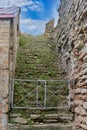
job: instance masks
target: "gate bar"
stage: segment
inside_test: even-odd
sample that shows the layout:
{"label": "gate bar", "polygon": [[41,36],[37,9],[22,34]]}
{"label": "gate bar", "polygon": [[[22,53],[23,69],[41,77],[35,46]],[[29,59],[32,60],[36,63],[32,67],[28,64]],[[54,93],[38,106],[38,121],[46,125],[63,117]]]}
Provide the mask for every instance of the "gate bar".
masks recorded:
{"label": "gate bar", "polygon": [[57,109],[61,110],[59,109],[63,110],[64,109],[65,110],[66,108],[66,110],[70,108],[68,107],[48,107],[44,108],[40,107],[17,107],[13,106],[10,108],[15,109],[20,109],[27,110],[25,109],[32,110],[59,110]]}
{"label": "gate bar", "polygon": [[25,82],[29,81],[33,81],[31,82],[36,81],[34,82],[39,81],[37,82],[44,81],[42,82],[49,81],[67,81],[68,82],[70,80],[34,80],[22,79],[14,79],[14,81],[27,81]]}
{"label": "gate bar", "polygon": [[46,108],[46,95],[47,91],[46,93],[47,88],[46,83],[46,79],[45,82],[45,90],[44,101],[44,108]]}
{"label": "gate bar", "polygon": [[14,102],[13,104],[14,100],[14,81],[13,79],[12,90],[12,101],[11,105],[13,106]]}
{"label": "gate bar", "polygon": [[71,105],[71,103],[70,105],[71,101],[71,89],[70,84],[70,80],[68,80],[68,84],[69,94],[69,109]]}
{"label": "gate bar", "polygon": [[39,88],[38,84],[38,80],[37,82],[37,93],[36,97],[37,101],[37,108],[38,106],[38,86]]}

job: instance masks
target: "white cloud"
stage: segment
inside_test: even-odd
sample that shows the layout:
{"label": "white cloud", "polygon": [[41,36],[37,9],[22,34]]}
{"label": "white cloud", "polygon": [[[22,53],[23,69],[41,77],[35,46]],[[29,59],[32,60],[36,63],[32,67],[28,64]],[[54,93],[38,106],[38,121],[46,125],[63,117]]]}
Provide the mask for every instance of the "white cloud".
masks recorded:
{"label": "white cloud", "polygon": [[[5,7],[16,6],[23,7],[27,6],[30,10],[33,10],[38,11],[42,9],[42,6],[43,4],[37,0],[36,1],[28,0],[0,0],[0,7]],[[26,10],[24,9],[23,9],[24,11]]]}
{"label": "white cloud", "polygon": [[27,8],[23,7],[22,10],[23,12],[27,12],[29,10]]}
{"label": "white cloud", "polygon": [[25,19],[21,19],[21,28],[22,32],[27,32],[34,35],[43,34],[45,30],[43,29],[45,29],[45,25],[47,21],[41,20]]}
{"label": "white cloud", "polygon": [[30,0],[31,1],[25,0],[26,1],[22,0],[0,0],[0,6],[4,7],[5,5],[5,7],[14,6],[21,6],[22,7],[23,6],[30,5],[32,1]]}
{"label": "white cloud", "polygon": [[53,8],[53,17],[55,20],[55,25],[53,26],[56,26],[59,18],[58,13],[57,9],[58,11],[58,4],[60,3],[56,2]]}
{"label": "white cloud", "polygon": [[40,5],[35,4],[33,5],[33,4],[27,8],[31,10],[34,11],[32,10],[39,11],[41,10]]}
{"label": "white cloud", "polygon": [[43,9],[43,3],[41,1],[37,0],[33,1],[34,0],[0,0],[0,7],[5,7],[16,6],[20,6],[21,8],[22,13],[21,16],[21,20],[20,25],[22,33],[23,32],[27,32],[32,34],[35,35],[39,34],[44,33],[45,23],[45,21],[43,20],[34,20],[30,18],[29,20],[29,18],[25,18],[26,16],[26,14],[24,14],[30,10],[33,11],[41,11],[39,10]]}

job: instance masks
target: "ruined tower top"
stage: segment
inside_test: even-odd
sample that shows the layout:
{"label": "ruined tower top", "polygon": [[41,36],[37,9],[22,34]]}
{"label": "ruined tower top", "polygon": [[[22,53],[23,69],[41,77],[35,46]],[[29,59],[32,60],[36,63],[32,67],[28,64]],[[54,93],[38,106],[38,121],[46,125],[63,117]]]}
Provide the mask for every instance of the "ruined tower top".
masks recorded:
{"label": "ruined tower top", "polygon": [[50,37],[54,29],[54,24],[55,20],[53,19],[51,19],[47,24],[46,22],[45,35],[45,36]]}

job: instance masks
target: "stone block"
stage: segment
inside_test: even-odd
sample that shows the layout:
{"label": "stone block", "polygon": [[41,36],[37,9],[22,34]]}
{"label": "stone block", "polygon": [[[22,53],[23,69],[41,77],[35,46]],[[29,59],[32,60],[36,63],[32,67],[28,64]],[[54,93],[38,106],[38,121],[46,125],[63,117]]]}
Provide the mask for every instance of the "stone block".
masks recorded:
{"label": "stone block", "polygon": [[20,117],[18,117],[11,120],[15,121],[14,122],[19,124],[26,125],[28,123],[27,120],[27,119]]}
{"label": "stone block", "polygon": [[87,125],[85,124],[79,124],[81,128],[84,128],[82,129],[87,130]]}
{"label": "stone block", "polygon": [[81,99],[85,101],[87,99],[87,95],[82,95]]}
{"label": "stone block", "polygon": [[0,125],[0,130],[6,130],[6,128],[4,126]]}
{"label": "stone block", "polygon": [[87,55],[84,55],[86,56],[82,59],[85,61],[87,61]]}
{"label": "stone block", "polygon": [[2,98],[6,98],[8,95],[8,91],[9,77],[9,71],[7,70],[0,70],[0,94]]}
{"label": "stone block", "polygon": [[57,124],[49,124],[35,125],[31,126],[27,125],[9,125],[7,126],[7,130],[74,130],[76,129],[73,129],[73,125],[71,123],[70,125],[66,124],[65,125],[63,124],[64,125],[60,124],[56,123]]}
{"label": "stone block", "polygon": [[81,93],[83,94],[87,94],[87,89],[82,89]]}
{"label": "stone block", "polygon": [[75,100],[74,102],[75,106],[82,106],[83,105],[83,101],[79,100]]}
{"label": "stone block", "polygon": [[19,114],[10,114],[9,116],[10,118],[14,118],[21,117],[21,114],[17,113]]}
{"label": "stone block", "polygon": [[[78,78],[80,81],[83,81],[87,79],[87,76],[85,75],[82,76]],[[86,64],[85,69],[87,66]],[[83,67],[83,69],[84,69],[84,68]]]}
{"label": "stone block", "polygon": [[[86,80],[82,82],[78,82],[77,86],[81,88],[87,85],[87,80]],[[85,70],[85,75],[87,73]]]}
{"label": "stone block", "polygon": [[75,113],[80,114],[81,110],[81,107],[77,106],[75,109]]}
{"label": "stone block", "polygon": [[84,110],[82,106],[82,109],[80,111],[80,115],[83,116],[87,116],[87,113],[85,109]]}
{"label": "stone block", "polygon": [[72,122],[73,116],[72,114],[59,114],[59,118],[60,120],[70,122],[71,120]]}
{"label": "stone block", "polygon": [[0,125],[1,123],[3,127],[4,126],[7,125],[8,117],[6,114],[0,114]]}
{"label": "stone block", "polygon": [[15,125],[8,124],[6,127],[6,130],[22,130],[24,129],[20,129],[20,126],[15,124]]}
{"label": "stone block", "polygon": [[2,113],[6,114],[7,113],[9,112],[9,104],[4,104],[6,105],[2,105]]}
{"label": "stone block", "polygon": [[87,102],[84,102],[83,104],[83,108],[87,110]]}
{"label": "stone block", "polygon": [[49,119],[58,119],[58,114],[46,114],[44,117],[44,118]]}
{"label": "stone block", "polygon": [[75,94],[79,94],[80,93],[81,95],[81,88],[77,88],[76,90],[75,88]]}
{"label": "stone block", "polygon": [[3,69],[8,69],[9,67],[9,45],[5,44],[0,44],[0,59],[2,59],[0,63],[0,70]]}
{"label": "stone block", "polygon": [[30,114],[30,118],[33,120],[37,120],[36,119],[40,118],[40,117],[39,113],[38,115],[36,114],[32,114],[31,116]]}
{"label": "stone block", "polygon": [[81,100],[82,97],[81,94],[76,94],[75,96],[75,100]]}
{"label": "stone block", "polygon": [[58,121],[59,120],[53,119],[44,119],[44,123],[57,123]]}

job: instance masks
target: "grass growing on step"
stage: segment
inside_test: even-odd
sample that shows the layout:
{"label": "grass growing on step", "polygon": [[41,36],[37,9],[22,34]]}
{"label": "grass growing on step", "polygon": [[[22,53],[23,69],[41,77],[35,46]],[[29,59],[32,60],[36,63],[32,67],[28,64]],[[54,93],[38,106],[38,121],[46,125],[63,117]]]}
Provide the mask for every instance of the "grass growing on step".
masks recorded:
{"label": "grass growing on step", "polygon": [[[52,40],[48,39],[45,37],[41,35],[42,36],[21,35],[19,41],[19,47],[17,55],[17,64],[15,74],[15,78],[28,79],[36,79],[48,80],[57,79],[55,80],[62,79],[61,72],[62,72],[60,68],[57,65],[57,59],[55,49],[55,45]],[[19,100],[23,98],[25,96],[33,89],[34,89],[35,84],[34,83],[32,87],[32,84],[24,83],[18,83],[21,85],[16,84],[15,89],[14,101],[15,103]],[[48,105],[49,107],[51,102],[51,106],[57,106],[57,104],[61,102],[61,97],[56,93],[54,93],[55,95],[55,99],[53,95],[47,102]],[[32,101],[34,103],[33,101],[35,101],[36,95],[35,90],[30,97],[26,97],[25,100],[21,101],[20,104],[22,106],[26,106],[30,105],[29,102],[30,101]],[[40,95],[39,97],[39,101],[42,101],[43,104],[44,97],[43,92],[44,94],[44,85],[42,89],[40,86],[39,91]],[[25,115],[25,118],[29,118],[29,115],[25,114],[28,111],[19,110],[15,111],[21,113],[24,118]],[[49,88],[51,91],[57,91],[56,87],[56,83],[52,83],[54,84],[51,84],[51,88]],[[48,97],[53,94],[52,92],[51,93],[48,89]],[[64,86],[63,90],[65,93],[66,96],[66,91],[67,91]],[[29,124],[32,124],[31,120],[29,119]],[[60,83],[58,85],[60,86],[64,84]],[[50,85],[49,83],[48,86]]]}
{"label": "grass growing on step", "polygon": [[16,122],[10,118],[8,123],[12,124],[16,124]]}
{"label": "grass growing on step", "polygon": [[25,45],[27,43],[27,39],[25,37],[21,36],[19,38],[19,45],[20,47]]}
{"label": "grass growing on step", "polygon": [[[18,51],[17,60],[17,64],[15,76],[16,78],[31,79],[41,79],[45,80],[56,79],[61,79],[61,71],[58,67],[56,62],[57,58],[56,60],[55,47],[55,45],[52,40],[53,39],[47,39],[46,37],[42,36],[35,36],[37,37],[31,36],[30,35],[24,36],[23,35],[20,37],[20,41],[22,41],[22,45],[20,45],[20,47]],[[16,89],[17,93],[20,92],[19,95],[21,94],[20,88],[19,91],[17,90]],[[24,41],[25,39],[25,43],[24,45]],[[58,76],[58,72],[60,73]],[[24,92],[23,96],[25,94]],[[24,104],[23,101],[22,104]]]}
{"label": "grass growing on step", "polygon": [[[34,41],[33,40],[36,40],[36,37],[32,40],[33,42],[33,43],[31,42],[30,44],[31,39],[29,42],[30,43],[25,44],[21,49],[19,47],[19,50],[17,58],[17,63],[16,76],[17,78],[17,73],[19,78],[20,77],[24,75],[22,75],[24,72],[25,77],[25,78],[29,78],[33,77],[33,79],[39,78],[40,79],[44,78],[42,77],[46,77],[48,76],[47,80],[48,78],[49,80],[49,76],[51,80],[51,74],[53,79],[53,76],[56,77],[57,72],[56,70],[58,70],[58,66],[57,69],[55,70],[55,66],[57,66],[55,60],[56,60],[55,56],[52,52],[52,50],[51,45],[48,45],[53,43],[49,43],[47,42],[49,41],[45,40],[44,44],[39,41],[40,40]],[[26,71],[28,71],[28,74],[26,74],[25,75]],[[32,46],[32,49],[30,49],[30,46]],[[33,72],[31,77],[31,71]],[[19,76],[19,72],[20,72],[20,76]],[[24,50],[22,49],[25,48]]]}

